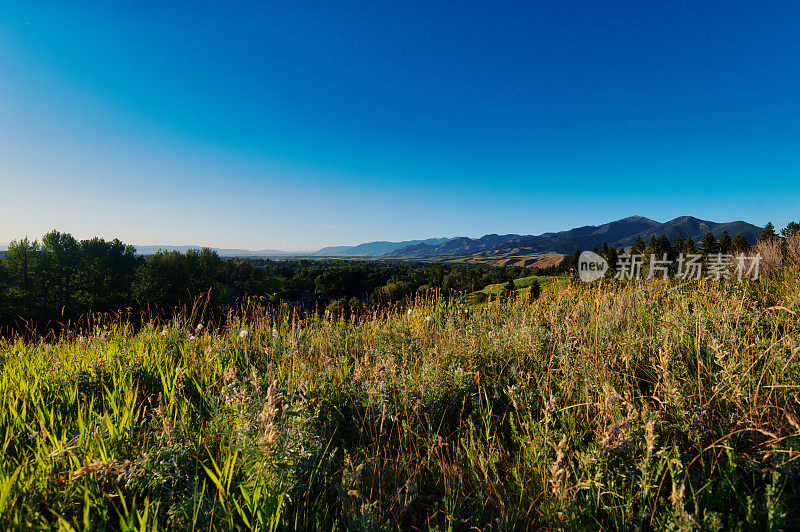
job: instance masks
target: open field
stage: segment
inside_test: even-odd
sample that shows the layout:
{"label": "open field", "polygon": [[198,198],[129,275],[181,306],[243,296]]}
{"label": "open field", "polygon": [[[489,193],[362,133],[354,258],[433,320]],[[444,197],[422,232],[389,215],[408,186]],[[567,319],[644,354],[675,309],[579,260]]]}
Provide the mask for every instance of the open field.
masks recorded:
{"label": "open field", "polygon": [[[514,286],[518,291],[518,295],[522,295],[527,294],[527,289],[536,281],[538,281],[542,287],[551,283],[570,283],[569,277],[565,276],[558,277],[556,276],[529,276],[527,277],[522,277],[514,280]],[[478,292],[488,295],[500,295],[505,285],[504,283],[493,284],[488,285]]]}
{"label": "open field", "polygon": [[460,300],[422,299],[395,313],[363,316],[355,322],[320,318],[302,320],[284,311],[249,307],[221,328],[197,327],[201,319],[188,317],[134,332],[113,321],[82,337],[68,336],[53,344],[19,340],[0,344],[0,440],[4,457],[0,465],[0,524],[3,528],[220,529],[421,529],[634,528],[775,529],[800,527],[800,404],[800,274],[795,267],[755,284],[551,283],[534,303],[521,298],[468,310]]}
{"label": "open field", "polygon": [[[492,250],[466,255],[422,257],[399,257],[392,260],[419,262],[465,264],[482,264],[496,266],[514,266],[530,268],[536,267],[543,268],[557,265],[564,259],[564,254],[550,253],[526,253],[519,250],[513,250],[506,252]],[[381,257],[375,260],[386,260]]]}

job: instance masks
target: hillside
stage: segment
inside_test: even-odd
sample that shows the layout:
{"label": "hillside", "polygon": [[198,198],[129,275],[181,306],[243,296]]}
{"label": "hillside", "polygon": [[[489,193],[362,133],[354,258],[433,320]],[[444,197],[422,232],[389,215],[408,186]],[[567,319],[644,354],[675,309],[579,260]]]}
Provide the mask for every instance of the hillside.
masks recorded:
{"label": "hillside", "polygon": [[[683,216],[659,225],[651,230],[642,231],[639,235],[646,241],[653,234],[659,235],[664,233],[672,242],[680,232],[687,238],[691,238],[697,242],[709,231],[718,239],[725,230],[733,238],[740,234],[746,237],[751,244],[755,242],[763,228],[741,221],[718,223],[702,220],[689,216]],[[615,247],[631,246],[635,241],[637,235],[633,235],[616,242]]]}
{"label": "hillside", "polygon": [[345,257],[374,257],[384,255],[398,249],[413,246],[422,245],[435,246],[444,244],[451,239],[446,238],[432,238],[423,240],[412,240],[399,242],[379,241],[364,243],[353,246],[335,246],[323,248],[310,254],[314,256]]}
{"label": "hillside", "polygon": [[538,235],[487,235],[477,239],[460,237],[439,245],[419,244],[398,249],[384,256],[402,258],[417,258],[472,254],[490,251],[505,252],[513,251],[520,254],[566,253],[599,247],[605,242],[617,248],[631,246],[639,235],[646,241],[653,235],[665,234],[672,241],[680,232],[685,237],[698,241],[709,231],[717,238],[726,230],[732,238],[740,234],[744,236],[753,244],[763,228],[741,221],[720,223],[684,216],[662,223],[640,216],[633,216],[597,226],[584,226],[565,231]]}
{"label": "hillside", "polygon": [[502,235],[490,234],[477,239],[473,239],[466,237],[458,237],[438,245],[431,245],[423,242],[412,246],[403,247],[385,255],[388,257],[425,257],[455,255],[469,255],[496,248],[519,237],[519,235],[514,234]]}

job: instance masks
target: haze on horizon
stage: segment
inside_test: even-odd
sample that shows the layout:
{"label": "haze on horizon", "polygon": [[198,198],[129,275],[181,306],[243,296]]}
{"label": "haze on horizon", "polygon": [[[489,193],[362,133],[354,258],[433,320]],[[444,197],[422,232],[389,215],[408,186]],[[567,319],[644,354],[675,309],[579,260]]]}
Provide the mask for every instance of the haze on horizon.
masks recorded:
{"label": "haze on horizon", "polygon": [[533,234],[598,224],[636,214],[663,222],[685,214],[716,221],[774,222],[777,228],[798,217],[800,182],[800,3],[774,2],[768,7],[741,2],[649,5],[635,2],[577,5],[513,2],[452,7],[422,2],[326,6],[244,4],[236,9],[208,3],[106,3],[89,1],[67,6],[53,2],[0,5],[0,243],[26,236],[37,238],[54,227],[83,239],[95,235],[143,245],[190,244],[224,248],[305,250],[370,241],[512,233]]}

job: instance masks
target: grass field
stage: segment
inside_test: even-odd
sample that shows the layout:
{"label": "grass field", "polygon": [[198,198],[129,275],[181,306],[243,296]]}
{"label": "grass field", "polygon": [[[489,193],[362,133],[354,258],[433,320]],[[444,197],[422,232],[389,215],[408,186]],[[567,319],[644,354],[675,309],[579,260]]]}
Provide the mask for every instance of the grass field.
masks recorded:
{"label": "grass field", "polygon": [[287,311],[248,307],[222,327],[198,327],[198,317],[151,325],[137,333],[114,321],[55,343],[17,340],[0,343],[0,444],[0,526],[5,529],[370,529],[504,529],[555,528],[764,530],[800,527],[800,404],[800,273],[794,268],[758,284],[580,283],[566,281],[548,284],[534,303],[521,298],[470,309],[459,300],[427,299],[390,313],[349,321],[319,318],[301,320]]}
{"label": "grass field", "polygon": [[[537,279],[542,287],[551,283],[569,283],[569,278],[564,276],[560,277],[554,276],[529,276],[516,279],[513,281],[516,289],[519,291],[520,295],[527,294],[527,290]],[[502,292],[505,285],[504,283],[494,284],[488,285],[478,292],[488,295],[498,295]]]}

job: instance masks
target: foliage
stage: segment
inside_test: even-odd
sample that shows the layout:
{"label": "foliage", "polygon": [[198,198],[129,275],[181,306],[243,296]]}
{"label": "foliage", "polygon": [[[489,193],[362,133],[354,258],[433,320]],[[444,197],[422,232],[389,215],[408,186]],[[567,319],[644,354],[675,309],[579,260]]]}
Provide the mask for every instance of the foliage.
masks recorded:
{"label": "foliage", "polygon": [[207,320],[235,311],[251,297],[272,303],[291,302],[306,312],[322,311],[332,303],[354,309],[362,304],[381,305],[405,301],[420,292],[442,290],[447,293],[479,290],[488,284],[504,282],[531,274],[526,268],[505,268],[479,265],[319,260],[276,261],[263,259],[223,259],[210,249],[162,252],[145,257],[136,255],[134,248],[115,240],[109,242],[98,238],[78,242],[71,235],[54,231],[44,236],[41,244],[24,239],[12,242],[6,255],[0,259],[0,330],[27,330],[32,332],[89,326],[93,313],[123,312],[129,320],[145,321],[154,317],[169,319],[175,311],[189,310],[201,298],[202,308],[194,310],[202,313]]}

